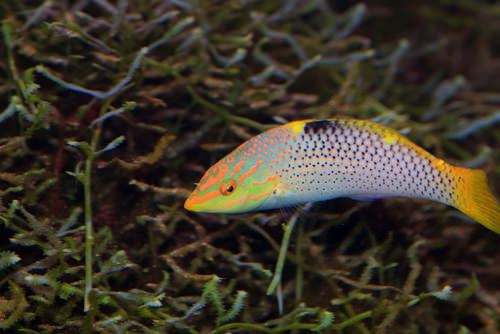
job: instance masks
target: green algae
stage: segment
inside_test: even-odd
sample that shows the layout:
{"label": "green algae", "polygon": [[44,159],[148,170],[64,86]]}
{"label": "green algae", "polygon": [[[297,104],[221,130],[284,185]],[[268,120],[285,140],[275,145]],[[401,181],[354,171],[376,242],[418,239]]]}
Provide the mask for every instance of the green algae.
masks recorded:
{"label": "green algae", "polygon": [[498,52],[498,7],[487,1],[429,2],[404,6],[382,1],[361,3],[317,1],[117,1],[7,1],[0,4],[2,22],[0,74],[0,328],[28,332],[82,332],[208,333],[242,332],[409,333],[495,333],[499,331],[498,236],[471,222],[455,210],[433,203],[398,198],[362,204],[342,199],[300,208],[293,213],[275,211],[241,215],[201,215],[184,211],[182,202],[205,169],[243,141],[276,124],[297,119],[339,117],[372,119],[397,129],[428,150],[452,163],[487,170],[495,194],[500,194],[499,80],[495,74],[495,56]]}

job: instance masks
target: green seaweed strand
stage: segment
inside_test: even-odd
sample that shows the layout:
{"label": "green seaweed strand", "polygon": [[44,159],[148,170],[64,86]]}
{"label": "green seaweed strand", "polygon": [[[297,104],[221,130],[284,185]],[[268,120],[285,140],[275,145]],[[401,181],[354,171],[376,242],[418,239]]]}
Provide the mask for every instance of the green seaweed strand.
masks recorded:
{"label": "green seaweed strand", "polygon": [[299,215],[299,211],[297,211],[291,218],[288,223],[289,224],[284,225],[284,234],[277,262],[274,275],[272,280],[267,290],[266,294],[271,295],[275,290],[278,284],[280,283],[284,264],[289,243],[291,234],[298,219]]}
{"label": "green seaweed strand", "polygon": [[[91,172],[93,161],[93,156],[91,153],[87,159],[85,166],[85,173],[83,182],[84,192],[84,206],[85,228],[85,277],[84,300],[84,311],[88,313],[90,306],[89,295],[92,289],[92,247],[94,238],[93,237],[92,211],[91,200]],[[92,139],[92,144],[97,141],[96,130]]]}

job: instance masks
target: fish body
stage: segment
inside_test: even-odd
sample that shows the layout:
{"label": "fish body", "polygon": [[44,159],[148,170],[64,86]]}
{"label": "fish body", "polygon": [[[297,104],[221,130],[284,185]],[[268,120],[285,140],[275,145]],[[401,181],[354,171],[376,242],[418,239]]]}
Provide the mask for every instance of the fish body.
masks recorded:
{"label": "fish body", "polygon": [[500,207],[488,187],[486,177],[483,171],[452,166],[421,148],[393,129],[368,121],[343,119],[295,121],[269,130],[248,140],[209,169],[185,203],[185,208],[194,211],[218,213],[237,213],[286,207],[308,202],[321,201],[340,197],[363,198],[374,198],[398,196],[427,199],[453,206],[492,230],[500,234]]}

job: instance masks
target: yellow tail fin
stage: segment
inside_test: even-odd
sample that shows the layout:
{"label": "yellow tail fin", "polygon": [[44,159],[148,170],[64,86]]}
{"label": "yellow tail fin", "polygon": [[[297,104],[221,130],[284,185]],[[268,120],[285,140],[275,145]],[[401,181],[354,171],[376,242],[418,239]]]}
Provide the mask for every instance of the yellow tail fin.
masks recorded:
{"label": "yellow tail fin", "polygon": [[456,170],[456,175],[458,182],[456,193],[456,208],[486,227],[495,232],[500,234],[500,206],[488,186],[486,175],[482,170],[469,169],[458,167],[454,167]]}

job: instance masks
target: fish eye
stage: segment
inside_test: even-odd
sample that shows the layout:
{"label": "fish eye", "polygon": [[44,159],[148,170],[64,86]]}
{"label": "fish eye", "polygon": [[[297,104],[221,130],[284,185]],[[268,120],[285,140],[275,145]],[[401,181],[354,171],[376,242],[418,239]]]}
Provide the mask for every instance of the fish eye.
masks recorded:
{"label": "fish eye", "polygon": [[231,194],[232,193],[233,193],[237,186],[236,181],[234,180],[230,180],[227,184],[224,182],[222,182],[219,189],[222,195],[226,196]]}

